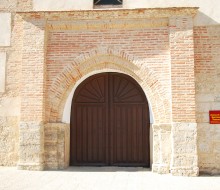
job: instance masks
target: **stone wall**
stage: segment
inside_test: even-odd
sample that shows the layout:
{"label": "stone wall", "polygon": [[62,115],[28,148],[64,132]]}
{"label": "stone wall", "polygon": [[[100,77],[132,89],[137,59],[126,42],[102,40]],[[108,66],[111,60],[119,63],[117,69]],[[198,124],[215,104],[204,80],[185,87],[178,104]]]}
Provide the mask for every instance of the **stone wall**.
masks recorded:
{"label": "stone wall", "polygon": [[[5,44],[0,45],[0,55],[4,54],[4,59],[0,58],[1,65],[0,86],[0,165],[13,166],[17,165],[18,157],[19,127],[20,109],[20,86],[21,68],[22,46],[23,40],[21,37],[23,33],[23,25],[22,20],[19,15],[7,14],[7,16],[10,15],[6,20],[6,24],[9,20],[10,25],[7,36],[11,39],[5,38]],[[5,20],[2,21],[5,23]]]}
{"label": "stone wall", "polygon": [[45,123],[33,121],[35,122],[20,122],[19,125],[19,156],[18,169],[35,170],[43,170],[44,168],[44,124]]}
{"label": "stone wall", "polygon": [[220,173],[220,125],[218,124],[214,125],[209,123],[209,110],[220,110],[220,70],[220,26],[211,26],[207,27],[206,26],[202,27],[194,27],[195,51],[195,62],[196,84],[196,109],[197,113],[198,133],[198,143],[199,165],[201,172],[212,173]]}
{"label": "stone wall", "polygon": [[156,124],[152,126],[153,128],[153,160],[152,171],[155,172],[162,174],[168,173],[170,172],[170,168],[172,157],[171,137],[171,128],[172,128],[171,124],[164,124],[156,125]]}
{"label": "stone wall", "polygon": [[44,157],[45,155],[45,169],[63,169],[68,167],[69,165],[69,151],[70,141],[70,133],[69,124],[57,123],[49,123],[45,125],[45,137],[44,142],[45,140],[44,148],[45,152]]}
{"label": "stone wall", "polygon": [[18,158],[18,137],[19,139],[18,127],[19,121],[18,117],[0,117],[0,166],[14,166],[17,164]]}

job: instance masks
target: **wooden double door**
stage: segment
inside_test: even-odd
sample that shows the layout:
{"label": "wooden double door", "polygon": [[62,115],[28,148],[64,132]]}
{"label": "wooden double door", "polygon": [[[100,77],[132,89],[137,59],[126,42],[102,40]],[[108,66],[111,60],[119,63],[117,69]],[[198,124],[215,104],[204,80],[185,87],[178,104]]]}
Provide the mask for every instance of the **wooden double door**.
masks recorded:
{"label": "wooden double door", "polygon": [[150,163],[149,158],[149,112],[147,100],[143,91],[137,82],[129,76],[118,73],[103,73],[89,77],[77,87],[72,103],[71,115],[70,142],[70,165],[91,166],[142,166],[149,167]]}

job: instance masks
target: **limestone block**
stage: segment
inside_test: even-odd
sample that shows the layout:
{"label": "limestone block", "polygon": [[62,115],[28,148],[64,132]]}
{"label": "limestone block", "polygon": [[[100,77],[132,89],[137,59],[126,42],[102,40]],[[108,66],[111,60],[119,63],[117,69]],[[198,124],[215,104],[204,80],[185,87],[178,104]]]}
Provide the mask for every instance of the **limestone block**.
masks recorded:
{"label": "limestone block", "polygon": [[20,124],[20,130],[19,151],[19,158],[18,169],[25,169],[38,170],[42,170],[44,167],[44,123],[22,122]]}
{"label": "limestone block", "polygon": [[198,111],[197,115],[197,119],[196,119],[198,123],[209,123],[209,115],[206,111],[206,113],[199,113]]}
{"label": "limestone block", "polygon": [[49,154],[47,153],[46,152],[45,157],[47,159],[44,159],[48,161],[46,162],[52,163],[53,163],[53,164],[58,166],[57,159],[57,152],[50,152]]}
{"label": "limestone block", "polygon": [[195,130],[193,131],[197,130],[197,124],[195,123],[173,123],[172,126],[173,124],[172,129],[172,131],[190,131]]}
{"label": "limestone block", "polygon": [[40,171],[44,170],[44,165],[43,164],[35,163],[21,163],[21,162],[17,165],[17,169],[22,170],[27,170]]}
{"label": "limestone block", "polygon": [[152,172],[158,173],[159,169],[159,164],[154,164],[153,162],[152,167]]}
{"label": "limestone block", "polygon": [[166,164],[170,165],[171,156],[170,158],[171,152],[171,134],[169,133],[163,133],[159,135],[161,136],[160,139],[160,144],[161,154],[161,158],[160,158],[162,163],[166,163]]}
{"label": "limestone block", "polygon": [[218,168],[220,168],[220,153],[219,153],[215,155],[215,158],[216,162],[215,162]]}
{"label": "limestone block", "polygon": [[10,46],[11,36],[11,13],[0,13],[0,46]]}
{"label": "limestone block", "polygon": [[46,142],[57,142],[58,137],[57,133],[55,133],[51,130],[46,130],[45,128],[45,138]]}
{"label": "limestone block", "polygon": [[173,154],[195,154],[197,151],[197,146],[196,142],[194,143],[186,143],[180,144],[182,143],[177,143],[175,144],[174,142]]}
{"label": "limestone block", "polygon": [[199,164],[200,168],[213,168],[215,165],[215,158],[212,154],[206,153],[207,154],[203,153],[200,153],[199,156]]}
{"label": "limestone block", "polygon": [[[5,92],[5,85],[6,69],[6,53],[4,52],[0,52],[0,93],[3,92]],[[1,32],[0,34],[0,43],[1,41]],[[1,110],[1,106],[0,108]]]}
{"label": "limestone block", "polygon": [[214,153],[220,154],[220,142],[215,142],[214,145]]}
{"label": "limestone block", "polygon": [[45,142],[44,146],[46,151],[49,152],[57,152],[57,142]]}
{"label": "limestone block", "polygon": [[169,173],[170,164],[171,160],[171,124],[157,124],[159,125],[154,124],[153,127],[153,160],[152,171],[155,172],[162,174]]}
{"label": "limestone block", "polygon": [[[173,123],[172,130],[172,135],[173,139],[172,144],[173,149],[172,150],[172,157],[171,172],[173,175],[196,176],[197,176],[199,171],[198,166],[197,142],[197,124],[195,123]],[[182,138],[177,138],[180,137]]]}
{"label": "limestone block", "polygon": [[208,113],[209,111],[209,110],[213,109],[211,107],[212,104],[209,102],[204,102],[206,103],[201,102],[197,104],[196,107],[196,111],[200,112],[204,112]]}
{"label": "limestone block", "polygon": [[0,165],[7,166],[14,166],[17,164],[18,158],[18,117],[0,117]]}
{"label": "limestone block", "polygon": [[158,167],[157,173],[160,174],[166,174],[170,172],[169,168],[170,170],[170,166],[167,164],[162,165],[164,164],[160,164]]}
{"label": "limestone block", "polygon": [[213,94],[196,94],[196,101],[199,102],[213,102],[215,98]]}
{"label": "limestone block", "polygon": [[209,136],[214,134],[216,130],[216,129],[220,128],[216,125],[211,125],[208,123],[198,123],[198,135],[199,137],[201,133],[203,133],[202,136],[203,136],[205,132],[207,134],[207,133],[211,133],[213,134],[208,134],[209,135]]}
{"label": "limestone block", "polygon": [[55,170],[59,168],[58,164],[56,163],[51,162],[49,163],[45,163],[45,169],[48,169],[53,170],[54,169]]}
{"label": "limestone block", "polygon": [[175,176],[198,176],[199,174],[199,168],[197,167],[189,168],[185,167],[187,168],[181,167],[183,168],[172,168],[171,170],[171,174]]}
{"label": "limestone block", "polygon": [[218,85],[214,84],[213,81],[208,82],[200,81],[196,83],[196,91],[199,93],[205,93],[216,92],[217,88],[218,90]]}
{"label": "limestone block", "polygon": [[59,123],[47,123],[45,126],[45,142],[44,146],[45,150],[45,165],[46,169],[63,169],[69,166],[69,139],[70,138],[69,131],[69,124]]}
{"label": "limestone block", "polygon": [[19,157],[20,161],[27,163],[25,164],[32,163],[43,163],[44,160],[43,157],[42,147],[39,145],[30,145],[32,146],[28,145],[30,146],[20,146],[19,149],[20,153]]}
{"label": "limestone block", "polygon": [[159,134],[159,130],[157,130],[158,125],[157,127],[157,125],[153,125],[153,160],[154,164],[159,163],[160,161],[160,154],[159,156],[160,150],[160,143]]}
{"label": "limestone block", "polygon": [[173,163],[172,168],[183,167],[188,167],[188,168],[192,167],[192,168],[197,166],[198,162],[197,154],[196,156],[195,156],[179,154],[175,154],[174,156],[173,154]]}
{"label": "limestone block", "polygon": [[203,173],[209,174],[213,175],[220,174],[220,154],[218,153],[212,154],[214,153],[210,154],[211,153],[207,154],[201,154],[200,152],[199,158],[199,162],[200,172]]}
{"label": "limestone block", "polygon": [[[216,132],[214,130],[208,129],[207,131],[201,130],[202,131],[198,131],[198,140],[203,141],[213,142],[213,141],[215,137]],[[211,127],[213,126],[209,125],[211,129]]]}
{"label": "limestone block", "polygon": [[211,109],[214,110],[220,110],[220,102],[216,102],[212,104]]}
{"label": "limestone block", "polygon": [[213,140],[216,142],[220,142],[220,130],[219,132],[215,131],[214,138]]}
{"label": "limestone block", "polygon": [[34,130],[24,131],[21,133],[20,134],[20,138],[19,136],[20,141],[20,145],[25,146],[30,144],[35,145],[41,145],[41,143],[42,133],[39,133],[39,131],[35,129]]}
{"label": "limestone block", "polygon": [[220,102],[220,95],[215,95],[214,98],[215,103],[216,102]]}
{"label": "limestone block", "polygon": [[199,153],[207,153],[211,154],[213,150],[213,145],[212,140],[210,144],[210,141],[205,141],[202,139],[204,141],[199,141],[198,139],[198,149]]}

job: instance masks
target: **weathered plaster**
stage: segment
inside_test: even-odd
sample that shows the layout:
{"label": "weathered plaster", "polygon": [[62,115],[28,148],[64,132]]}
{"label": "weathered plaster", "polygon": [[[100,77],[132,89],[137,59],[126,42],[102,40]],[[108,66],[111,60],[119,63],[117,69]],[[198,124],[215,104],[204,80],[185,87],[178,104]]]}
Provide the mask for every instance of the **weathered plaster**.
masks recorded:
{"label": "weathered plaster", "polygon": [[92,9],[93,7],[93,0],[79,0],[81,1],[67,0],[63,1],[57,0],[45,0],[41,1],[37,0],[33,0],[33,9],[37,11],[42,10],[46,11],[55,10],[75,10]]}
{"label": "weathered plaster", "polygon": [[[5,83],[6,71],[6,67],[5,69],[6,65],[6,53],[4,52],[0,52],[0,93],[3,92],[5,92]],[[1,108],[1,103],[0,105],[0,110]]]}
{"label": "weathered plaster", "polygon": [[20,97],[11,97],[13,98],[6,97],[8,98],[3,98],[0,102],[0,117],[17,116],[21,115],[20,114]]}
{"label": "weathered plaster", "polygon": [[0,13],[0,46],[10,46],[11,36],[11,13]]}
{"label": "weathered plaster", "polygon": [[[124,0],[123,3],[123,8],[125,9],[146,8],[156,8],[177,7],[200,7],[199,11],[201,11],[197,15],[194,20],[196,26],[207,25],[211,25],[220,23],[220,13],[217,7],[220,7],[220,3],[219,1],[211,0],[196,0],[192,1],[188,0],[181,0],[177,1],[169,0],[165,1],[161,0],[156,1],[154,0],[140,0],[136,1],[132,0]],[[72,1],[70,0],[65,1],[53,0],[34,0],[33,2],[35,11],[52,11],[57,10],[61,11],[68,10],[86,10],[93,9],[93,0]]]}
{"label": "weathered plaster", "polygon": [[199,14],[197,14],[194,20],[194,24],[197,26],[206,25],[220,24],[220,13],[218,8],[216,7],[220,7],[220,2],[215,0],[193,0],[195,1],[187,0],[180,0],[176,1],[170,0],[165,0],[167,1],[161,0],[156,1],[154,0],[141,0],[137,1],[129,0],[124,0],[124,8],[130,8],[128,9],[139,8],[145,8],[172,7],[199,7]]}

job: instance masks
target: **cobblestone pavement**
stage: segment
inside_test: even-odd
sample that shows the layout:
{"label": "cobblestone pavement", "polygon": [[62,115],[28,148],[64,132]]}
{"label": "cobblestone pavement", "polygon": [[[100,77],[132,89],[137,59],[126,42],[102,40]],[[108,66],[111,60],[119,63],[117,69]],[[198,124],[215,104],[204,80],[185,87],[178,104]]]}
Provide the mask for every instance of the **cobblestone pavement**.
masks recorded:
{"label": "cobblestone pavement", "polygon": [[18,170],[15,168],[4,167],[0,167],[0,189],[3,190],[69,190],[220,190],[220,176],[211,176],[189,177],[176,177],[169,175],[161,175],[153,173],[148,169],[142,168],[129,168],[107,167],[70,167],[66,170],[54,171],[30,171]]}

